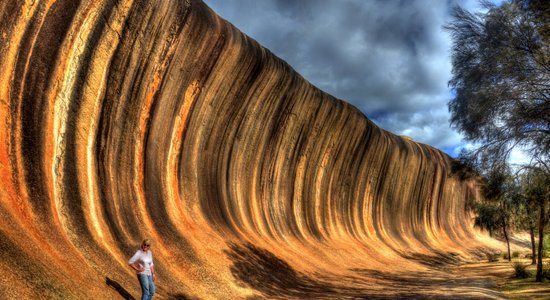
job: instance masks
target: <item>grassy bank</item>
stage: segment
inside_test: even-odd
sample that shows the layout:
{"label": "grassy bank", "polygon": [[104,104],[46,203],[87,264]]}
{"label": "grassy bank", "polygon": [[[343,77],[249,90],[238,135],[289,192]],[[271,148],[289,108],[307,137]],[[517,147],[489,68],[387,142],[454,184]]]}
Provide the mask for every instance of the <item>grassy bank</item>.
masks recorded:
{"label": "grassy bank", "polygon": [[[503,270],[503,276],[499,276],[497,283],[499,290],[510,299],[550,299],[550,282],[546,279],[542,282],[535,282],[536,265],[530,265],[531,260],[523,259],[519,260],[515,260],[511,263],[506,262],[503,267],[508,267]],[[514,261],[522,264],[527,265],[526,270],[529,275],[527,278],[516,278],[514,270]],[[547,267],[550,260],[545,260],[544,266]]]}

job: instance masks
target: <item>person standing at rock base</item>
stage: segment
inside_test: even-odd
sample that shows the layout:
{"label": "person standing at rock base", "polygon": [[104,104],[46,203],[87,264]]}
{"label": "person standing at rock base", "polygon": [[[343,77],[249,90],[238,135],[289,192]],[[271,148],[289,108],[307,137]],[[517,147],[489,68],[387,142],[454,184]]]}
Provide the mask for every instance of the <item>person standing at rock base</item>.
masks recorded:
{"label": "person standing at rock base", "polygon": [[154,281],[156,281],[156,277],[154,269],[153,258],[151,249],[151,241],[148,239],[144,239],[142,243],[139,250],[137,250],[128,263],[137,273],[138,279],[140,283],[142,290],[142,296],[141,300],[150,300],[155,292],[155,288]]}

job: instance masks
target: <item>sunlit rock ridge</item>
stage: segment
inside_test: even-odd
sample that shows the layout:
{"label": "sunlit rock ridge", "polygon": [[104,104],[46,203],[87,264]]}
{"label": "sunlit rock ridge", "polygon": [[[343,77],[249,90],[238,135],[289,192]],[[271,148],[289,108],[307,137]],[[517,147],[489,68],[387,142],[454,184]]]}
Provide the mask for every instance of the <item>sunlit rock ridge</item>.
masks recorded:
{"label": "sunlit rock ridge", "polygon": [[407,294],[412,291],[388,283],[395,277],[434,270],[430,259],[449,262],[469,258],[483,244],[473,228],[468,202],[478,194],[474,181],[464,181],[452,173],[452,160],[439,150],[384,131],[372,123],[358,109],[314,87],[285,63],[197,0],[116,1],[112,0],[0,0],[0,206],[1,294],[3,299],[113,299],[140,295],[139,283],[127,262],[144,238],[152,238],[159,298],[193,299],[296,298],[349,298]]}

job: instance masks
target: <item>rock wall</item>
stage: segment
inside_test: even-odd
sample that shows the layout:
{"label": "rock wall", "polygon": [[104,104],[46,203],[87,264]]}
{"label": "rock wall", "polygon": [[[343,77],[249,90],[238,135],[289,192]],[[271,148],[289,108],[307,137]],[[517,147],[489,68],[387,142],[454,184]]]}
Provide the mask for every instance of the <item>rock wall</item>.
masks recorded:
{"label": "rock wall", "polygon": [[127,262],[144,237],[151,238],[158,277],[157,294],[162,298],[188,299],[299,298],[352,298],[403,292],[397,287],[391,288],[383,274],[395,276],[432,270],[436,261],[452,262],[467,257],[481,245],[473,228],[467,202],[478,194],[474,183],[453,175],[450,158],[439,150],[396,136],[377,127],[355,108],[312,86],[287,64],[215,14],[199,0],[13,0],[0,2],[0,212],[1,298],[110,299],[132,295],[139,299],[139,284]]}

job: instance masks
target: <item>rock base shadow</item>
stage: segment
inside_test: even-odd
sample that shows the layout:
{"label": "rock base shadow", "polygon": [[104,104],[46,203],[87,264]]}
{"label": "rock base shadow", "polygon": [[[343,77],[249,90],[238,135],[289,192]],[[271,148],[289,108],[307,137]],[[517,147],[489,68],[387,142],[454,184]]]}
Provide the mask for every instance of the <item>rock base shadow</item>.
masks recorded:
{"label": "rock base shadow", "polygon": [[[278,299],[476,299],[497,298],[501,296],[489,282],[482,278],[456,278],[456,275],[440,271],[446,265],[455,265],[458,260],[453,254],[421,257],[416,257],[421,263],[435,267],[434,272],[393,274],[375,270],[355,269],[350,270],[353,275],[340,277],[331,275],[319,274],[305,274],[294,269],[286,262],[267,250],[259,248],[251,244],[240,245],[232,244],[226,253],[232,262],[231,272],[235,279],[241,284],[255,290],[259,295],[255,298]],[[481,294],[471,295],[468,289],[470,287],[481,290]]]}
{"label": "rock base shadow", "polygon": [[106,277],[106,284],[110,287],[118,292],[123,299],[128,300],[136,300],[125,288],[116,281],[108,277]]}

